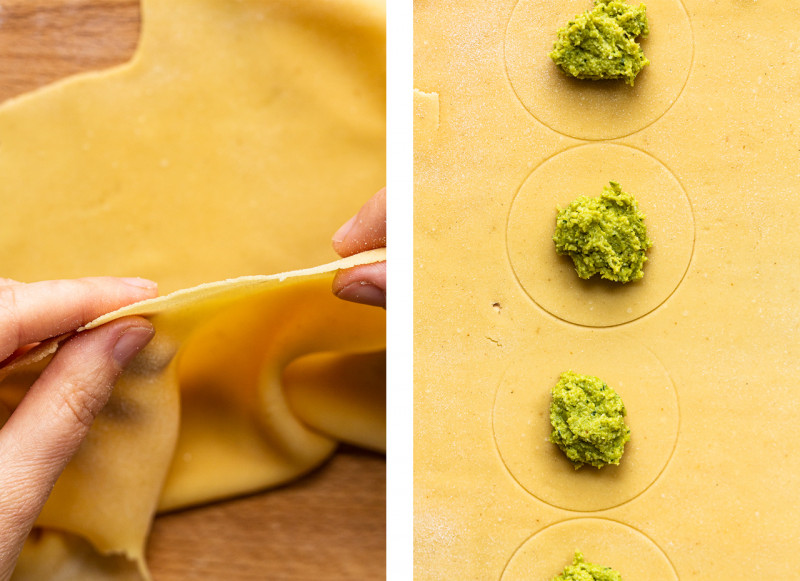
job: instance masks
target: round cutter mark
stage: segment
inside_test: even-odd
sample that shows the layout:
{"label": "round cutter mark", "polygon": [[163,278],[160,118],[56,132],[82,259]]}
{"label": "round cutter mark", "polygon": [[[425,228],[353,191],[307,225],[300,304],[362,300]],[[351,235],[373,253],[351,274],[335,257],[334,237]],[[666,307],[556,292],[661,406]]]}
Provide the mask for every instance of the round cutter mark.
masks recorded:
{"label": "round cutter mark", "polygon": [[[616,144],[589,144],[568,149],[550,158],[536,168],[518,190],[509,213],[507,229],[507,251],[512,268],[520,284],[532,300],[551,315],[577,325],[592,327],[608,327],[624,324],[644,316],[663,304],[676,289],[686,274],[694,250],[695,222],[689,199],[680,183],[664,164],[638,149]],[[641,280],[625,284],[602,280],[597,276],[585,281],[579,278],[569,257],[557,255],[552,239],[558,207],[564,207],[581,195],[598,196],[610,180],[619,182],[623,190],[633,195],[644,215],[649,239],[653,240]]]}
{"label": "round cutter mark", "polygon": [[680,0],[649,0],[646,5],[651,34],[640,42],[650,62],[638,76],[632,88],[620,80],[604,81],[581,80],[569,77],[557,68],[549,56],[558,30],[576,15],[591,8],[590,0],[567,0],[563,2],[544,2],[540,0],[519,0],[507,25],[504,48],[506,74],[517,97],[528,112],[552,130],[567,136],[587,140],[613,139],[632,134],[650,125],[663,116],[678,99],[686,85],[693,64],[694,40],[689,16]]}
{"label": "round cutter mark", "polygon": [[[560,326],[537,338],[536,344],[518,356],[517,361],[506,370],[498,388],[492,414],[494,437],[501,459],[513,478],[528,492],[543,502],[562,509],[585,512],[609,509],[633,500],[652,485],[663,472],[675,450],[680,422],[678,400],[674,383],[663,365],[648,348],[617,331],[580,331],[568,326]],[[609,465],[599,469],[587,465],[577,471],[557,446],[549,441],[551,429],[549,414],[552,387],[557,383],[560,374],[567,370],[600,377],[621,396],[627,410],[626,421],[632,433],[619,465]]]}
{"label": "round cutter mark", "polygon": [[502,573],[501,581],[526,581],[532,579],[553,579],[571,562],[575,550],[579,548],[587,561],[610,567],[620,572],[622,579],[646,579],[650,581],[678,581],[678,576],[669,558],[653,540],[640,531],[614,520],[601,518],[578,518],[557,523],[544,528],[525,541],[514,553]]}

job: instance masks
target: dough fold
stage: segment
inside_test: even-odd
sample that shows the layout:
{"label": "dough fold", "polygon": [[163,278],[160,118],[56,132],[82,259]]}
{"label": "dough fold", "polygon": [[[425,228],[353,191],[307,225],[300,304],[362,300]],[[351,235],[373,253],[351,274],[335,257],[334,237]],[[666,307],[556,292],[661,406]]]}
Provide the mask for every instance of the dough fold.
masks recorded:
{"label": "dough fold", "polygon": [[[85,575],[119,569],[122,579],[131,574],[128,567],[112,555],[121,555],[138,565],[141,576],[147,578],[143,549],[154,512],[181,508],[268,488],[295,479],[322,463],[336,448],[338,437],[377,450],[385,443],[384,407],[376,404],[384,378],[375,362],[385,345],[385,318],[382,309],[341,301],[330,290],[335,270],[386,259],[384,248],[314,268],[269,276],[251,276],[202,285],[117,310],[86,325],[89,329],[128,315],[148,316],[156,329],[155,337],[121,376],[106,408],[97,418],[87,440],[62,474],[36,525],[73,534],[55,540],[51,531],[28,541],[25,560],[14,579],[35,579],[24,572],[38,570],[35,564],[43,558],[61,562],[70,554],[85,564]],[[41,353],[49,356],[64,337],[58,337],[15,362],[0,390],[16,394],[3,400],[17,400],[42,367]],[[283,375],[291,365],[294,411],[287,401]],[[80,539],[111,559],[104,564]],[[341,402],[330,390],[345,386]],[[366,377],[360,382],[349,384],[355,373]]]}

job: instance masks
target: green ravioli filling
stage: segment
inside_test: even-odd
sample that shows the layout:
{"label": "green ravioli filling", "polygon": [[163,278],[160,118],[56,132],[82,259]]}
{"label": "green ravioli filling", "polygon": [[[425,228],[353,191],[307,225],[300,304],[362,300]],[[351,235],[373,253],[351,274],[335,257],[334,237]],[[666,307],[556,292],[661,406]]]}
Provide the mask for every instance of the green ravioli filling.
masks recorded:
{"label": "green ravioli filling", "polygon": [[576,550],[574,557],[572,566],[567,566],[561,574],[551,581],[623,581],[620,573],[608,567],[603,566],[586,562],[581,552]]}
{"label": "green ravioli filling", "polygon": [[626,83],[633,86],[635,77],[649,62],[640,46],[635,39],[640,36],[646,38],[649,32],[645,5],[641,4],[637,7],[631,6],[620,0],[595,0],[593,9],[577,16],[564,27],[558,30],[558,37],[550,56],[555,63],[568,75],[581,79],[625,79]]}
{"label": "green ravioli filling", "polygon": [[630,431],[624,420],[626,413],[625,407],[619,395],[603,381],[597,377],[565,371],[552,391],[552,400],[550,410],[550,418],[553,429],[549,440],[558,446],[578,470],[586,463],[599,468],[609,464],[618,465],[623,453],[625,444],[630,438]]}
{"label": "green ravioli filling", "polygon": [[639,280],[643,275],[643,265],[647,259],[644,253],[653,244],[647,237],[643,214],[639,211],[637,201],[629,194],[622,191],[618,183],[611,181],[604,189],[602,195],[596,198],[581,196],[564,209],[559,209],[553,238],[558,254],[571,256],[579,278],[588,279],[598,273],[605,279],[623,283]]}

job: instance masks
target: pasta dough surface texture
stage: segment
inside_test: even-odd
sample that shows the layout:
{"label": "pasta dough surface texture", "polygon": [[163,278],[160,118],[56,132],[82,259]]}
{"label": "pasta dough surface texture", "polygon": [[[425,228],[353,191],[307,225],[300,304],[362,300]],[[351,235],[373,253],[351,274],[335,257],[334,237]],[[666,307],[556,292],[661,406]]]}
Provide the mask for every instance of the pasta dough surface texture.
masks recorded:
{"label": "pasta dough surface texture", "polygon": [[[6,103],[0,108],[1,242],[5,257],[3,276],[28,281],[103,274],[146,277],[157,281],[164,296],[109,315],[94,324],[136,312],[151,318],[157,335],[124,374],[82,448],[59,480],[22,555],[13,579],[142,579],[148,576],[144,560],[145,539],[155,513],[264,489],[299,477],[329,458],[340,440],[379,451],[384,448],[384,312],[338,300],[329,290],[336,269],[386,259],[380,250],[310,269],[293,269],[331,261],[330,236],[384,181],[384,74],[385,10],[382,3],[369,0],[291,2],[287,0],[144,1],[142,37],[133,61],[115,69],[76,76]],[[14,407],[58,344],[54,342],[36,351],[43,359],[5,370],[0,397]]]}
{"label": "pasta dough surface texture", "polygon": [[[445,8],[439,3],[417,1],[415,15],[415,260],[415,400],[414,415],[415,579],[553,580],[578,548],[590,562],[614,568],[625,581],[709,581],[725,579],[798,577],[800,554],[782,539],[800,538],[800,521],[788,507],[796,506],[800,466],[789,460],[800,443],[800,400],[795,396],[800,363],[800,261],[777,258],[773,250],[799,246],[798,137],[800,130],[800,45],[785,42],[800,25],[800,10],[780,0],[716,3],[699,0],[644,0],[650,34],[640,43],[649,60],[632,87],[620,81],[583,81],[566,76],[549,58],[554,31],[592,4],[587,0],[464,0]],[[626,283],[577,277],[570,257],[556,254],[552,239],[557,210],[613,181],[637,199],[648,231],[636,241],[640,251],[649,246],[642,279]],[[578,470],[550,440],[550,391],[567,369],[602,378],[623,400],[630,434],[620,464]]]}

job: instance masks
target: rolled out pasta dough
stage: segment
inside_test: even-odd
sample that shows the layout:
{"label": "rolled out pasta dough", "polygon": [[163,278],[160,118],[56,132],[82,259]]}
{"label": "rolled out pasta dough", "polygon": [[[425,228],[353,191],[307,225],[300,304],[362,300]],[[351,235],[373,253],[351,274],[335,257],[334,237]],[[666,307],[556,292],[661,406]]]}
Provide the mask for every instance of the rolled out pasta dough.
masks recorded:
{"label": "rolled out pasta dough", "polygon": [[[547,57],[554,30],[587,6],[587,0],[505,0],[494,3],[469,0],[445,15],[439,3],[418,2],[415,23],[415,87],[438,97],[439,123],[433,132],[424,117],[417,121],[421,145],[415,167],[415,571],[417,579],[553,579],[577,547],[592,561],[613,567],[625,580],[696,581],[745,578],[754,570],[762,578],[793,578],[800,562],[796,549],[782,540],[800,536],[800,522],[786,506],[795,506],[800,470],[790,459],[800,440],[800,401],[797,397],[800,272],[797,260],[780,260],[773,249],[797,247],[800,237],[792,225],[798,217],[797,129],[800,125],[798,45],[785,42],[800,23],[800,13],[785,2],[710,3],[699,0],[645,0],[652,31],[642,46],[651,62],[630,88],[622,83],[568,79]],[[643,279],[627,286],[578,280],[568,258],[555,255],[552,245],[554,207],[613,178],[639,198],[652,241]],[[566,368],[589,369],[618,390],[625,403],[632,436],[620,466],[574,471],[549,441],[548,388]]]}
{"label": "rolled out pasta dough", "polygon": [[[2,275],[24,281],[98,274],[146,276],[159,282],[162,293],[245,274],[284,271],[330,260],[329,235],[384,183],[384,6],[372,0],[311,1],[301,4],[280,0],[173,2],[145,0],[142,37],[133,61],[116,69],[77,76],[9,102],[0,109],[0,130],[2,134],[0,244],[7,258]],[[331,295],[330,284],[336,267],[382,258],[379,252],[311,270],[204,285],[144,305],[157,328],[156,338],[123,376],[86,442],[58,483],[24,551],[14,580],[40,579],[42,570],[82,579],[122,579],[147,577],[143,550],[154,512],[224,498],[289,481],[326,460],[340,438],[374,449],[381,449],[383,376],[374,371],[384,349],[383,312],[342,302]],[[36,352],[43,360],[19,363],[0,384],[0,399],[15,405],[59,342],[55,341]],[[345,367],[365,381],[342,395],[328,414],[315,401],[338,380],[330,374]],[[296,391],[300,402],[290,409],[285,398]],[[349,419],[355,414],[363,420],[355,432]]]}

